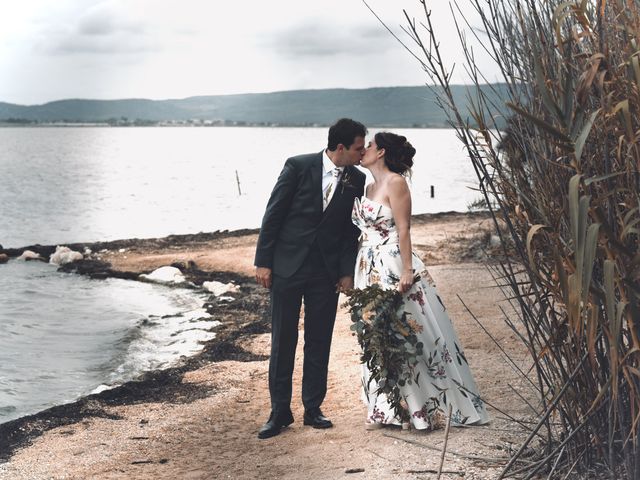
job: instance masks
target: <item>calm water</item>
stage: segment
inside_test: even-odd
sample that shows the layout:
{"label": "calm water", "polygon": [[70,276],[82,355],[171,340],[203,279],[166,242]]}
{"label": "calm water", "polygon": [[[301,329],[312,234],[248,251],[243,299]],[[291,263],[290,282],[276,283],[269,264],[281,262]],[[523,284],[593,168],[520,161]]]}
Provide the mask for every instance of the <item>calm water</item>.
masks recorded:
{"label": "calm water", "polygon": [[[258,227],[268,196],[287,156],[321,150],[326,142],[326,128],[5,128],[0,130],[0,242],[4,247],[118,239]],[[192,292],[121,280],[94,281],[80,276],[58,273],[54,266],[13,260],[0,268],[0,423],[136,377],[144,370],[166,367],[182,355],[190,355],[202,348],[198,342],[212,337],[213,320],[201,320],[203,298]],[[393,130],[406,135],[418,150],[412,183],[414,213],[462,210],[479,195],[468,188],[478,182],[451,130]],[[435,187],[435,199],[429,197],[430,185]],[[241,196],[238,191],[236,171],[240,181]]]}
{"label": "calm water", "polygon": [[[17,247],[37,243],[45,244],[164,236],[170,234],[258,227],[270,192],[286,157],[300,153],[320,151],[326,143],[326,128],[5,128],[0,130],[0,244],[6,247]],[[417,149],[412,185],[415,213],[447,211],[466,211],[468,204],[480,196],[468,188],[477,184],[474,173],[451,129],[396,129],[395,132],[405,134]],[[429,198],[430,185],[435,186],[435,198]],[[238,195],[237,170],[242,194]]]}

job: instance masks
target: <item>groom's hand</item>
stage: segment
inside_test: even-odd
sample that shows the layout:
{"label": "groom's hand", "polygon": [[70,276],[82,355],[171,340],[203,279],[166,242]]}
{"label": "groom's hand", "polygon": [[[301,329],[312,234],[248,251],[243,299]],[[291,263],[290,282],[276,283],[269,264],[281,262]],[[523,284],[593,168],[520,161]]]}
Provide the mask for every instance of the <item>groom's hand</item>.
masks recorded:
{"label": "groom's hand", "polygon": [[354,282],[352,276],[344,276],[339,279],[337,284],[336,285],[336,291],[339,293],[343,293],[349,290],[353,289]]}
{"label": "groom's hand", "polygon": [[270,288],[272,281],[272,269],[265,267],[257,267],[255,275],[257,283],[261,285],[266,288]]}

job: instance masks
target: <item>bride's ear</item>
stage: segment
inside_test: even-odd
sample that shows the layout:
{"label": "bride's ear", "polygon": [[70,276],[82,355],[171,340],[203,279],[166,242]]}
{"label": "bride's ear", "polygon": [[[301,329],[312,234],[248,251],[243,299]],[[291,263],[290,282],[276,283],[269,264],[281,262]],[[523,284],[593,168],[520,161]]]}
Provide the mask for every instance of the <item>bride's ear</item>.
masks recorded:
{"label": "bride's ear", "polygon": [[377,149],[377,154],[378,158],[383,158],[385,154],[385,150],[386,149],[382,148],[378,150]]}

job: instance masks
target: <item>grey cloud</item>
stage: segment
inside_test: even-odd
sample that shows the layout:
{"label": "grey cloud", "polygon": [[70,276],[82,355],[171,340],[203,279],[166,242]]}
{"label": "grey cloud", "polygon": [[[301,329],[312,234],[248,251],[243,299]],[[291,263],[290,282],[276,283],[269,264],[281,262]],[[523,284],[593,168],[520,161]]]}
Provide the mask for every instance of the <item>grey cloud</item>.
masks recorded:
{"label": "grey cloud", "polygon": [[90,15],[81,19],[78,26],[78,33],[82,35],[108,35],[118,30],[117,25],[117,21],[111,16]]}
{"label": "grey cloud", "polygon": [[58,55],[83,54],[127,54],[145,52],[156,50],[154,42],[141,23],[132,21],[112,8],[105,8],[101,5],[86,12],[80,16],[65,29],[55,27],[41,33],[38,48],[46,52]]}
{"label": "grey cloud", "polygon": [[119,15],[116,11],[104,8],[94,8],[80,18],[77,27],[77,31],[82,35],[111,35],[120,32],[127,32],[135,34],[144,34],[144,28],[141,23],[132,21]]}
{"label": "grey cloud", "polygon": [[378,28],[364,25],[347,28],[336,24],[306,23],[278,32],[265,40],[264,44],[282,55],[293,57],[307,57],[330,56],[342,54],[363,54],[379,52],[388,49],[393,46],[395,41],[383,27]]}

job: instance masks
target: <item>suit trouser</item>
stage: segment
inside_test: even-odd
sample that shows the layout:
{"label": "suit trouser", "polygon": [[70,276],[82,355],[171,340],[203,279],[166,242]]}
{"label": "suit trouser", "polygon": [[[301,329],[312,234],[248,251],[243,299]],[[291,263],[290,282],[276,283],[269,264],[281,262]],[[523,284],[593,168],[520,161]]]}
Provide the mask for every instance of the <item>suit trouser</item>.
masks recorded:
{"label": "suit trouser", "polygon": [[269,386],[272,410],[276,412],[289,410],[292,396],[292,379],[298,335],[298,326],[302,301],[304,300],[305,313],[304,318],[304,346],[302,392],[302,401],[306,410],[320,407],[326,394],[328,362],[338,300],[335,282],[329,275],[318,250],[314,248],[299,270],[292,277],[284,278],[274,274],[271,292],[272,338],[269,372]]}

